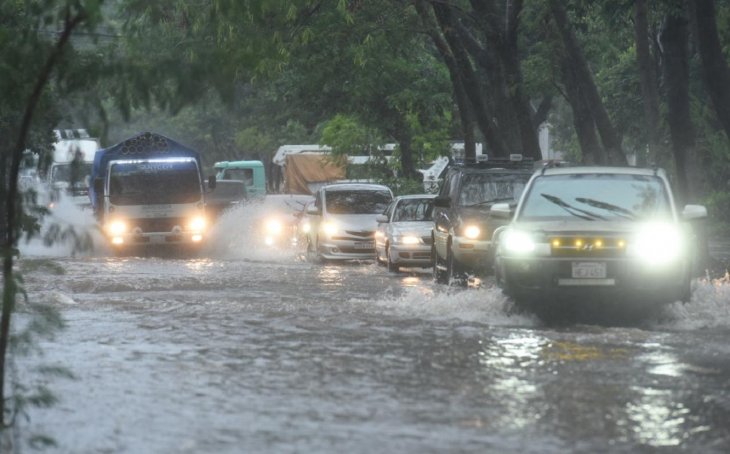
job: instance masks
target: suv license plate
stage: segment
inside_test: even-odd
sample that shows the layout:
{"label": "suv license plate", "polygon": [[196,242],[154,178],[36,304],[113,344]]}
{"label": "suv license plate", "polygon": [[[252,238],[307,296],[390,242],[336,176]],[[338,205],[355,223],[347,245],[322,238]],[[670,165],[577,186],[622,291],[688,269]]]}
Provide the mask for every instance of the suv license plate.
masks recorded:
{"label": "suv license plate", "polygon": [[354,248],[357,249],[374,249],[374,242],[358,242],[354,243]]}
{"label": "suv license plate", "polygon": [[606,278],[607,274],[605,262],[572,262],[572,277],[578,279],[601,279]]}

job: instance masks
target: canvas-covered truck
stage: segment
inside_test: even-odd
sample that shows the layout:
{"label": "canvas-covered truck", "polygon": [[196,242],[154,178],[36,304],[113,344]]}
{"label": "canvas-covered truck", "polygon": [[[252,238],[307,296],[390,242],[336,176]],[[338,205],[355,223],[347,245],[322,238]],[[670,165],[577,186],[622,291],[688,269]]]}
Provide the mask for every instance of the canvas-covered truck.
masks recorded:
{"label": "canvas-covered truck", "polygon": [[[116,247],[164,245],[172,246],[199,245],[204,241],[208,224],[205,206],[205,186],[199,152],[168,138],[148,131],[96,152],[92,170],[92,187],[90,193],[94,212],[111,244]],[[212,176],[208,184],[211,189],[215,188],[216,179]]]}

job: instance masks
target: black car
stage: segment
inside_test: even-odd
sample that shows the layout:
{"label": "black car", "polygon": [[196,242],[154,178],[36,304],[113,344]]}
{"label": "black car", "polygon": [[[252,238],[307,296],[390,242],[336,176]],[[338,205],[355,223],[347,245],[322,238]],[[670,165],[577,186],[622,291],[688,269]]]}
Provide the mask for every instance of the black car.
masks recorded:
{"label": "black car", "polygon": [[492,244],[492,234],[496,228],[506,224],[507,220],[490,217],[490,208],[494,203],[507,202],[516,204],[526,184],[533,172],[533,160],[523,159],[521,155],[514,155],[508,159],[493,159],[472,164],[457,164],[448,169],[438,196],[434,200],[434,220],[432,257],[434,279],[440,283],[448,283],[455,279],[460,282],[465,282],[469,274],[485,275],[492,272],[494,254]]}

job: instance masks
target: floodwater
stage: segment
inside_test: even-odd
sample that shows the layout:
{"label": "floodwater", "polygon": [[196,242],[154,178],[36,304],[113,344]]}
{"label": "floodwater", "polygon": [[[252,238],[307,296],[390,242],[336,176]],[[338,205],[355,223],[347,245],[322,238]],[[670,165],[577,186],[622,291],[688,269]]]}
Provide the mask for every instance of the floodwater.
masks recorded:
{"label": "floodwater", "polygon": [[[17,452],[110,453],[369,452],[513,452],[518,453],[609,452],[728,452],[730,438],[730,278],[696,280],[691,303],[670,305],[661,315],[627,325],[571,324],[551,327],[519,311],[487,281],[480,288],[458,289],[434,284],[426,270],[394,274],[373,263],[319,264],[307,262],[292,252],[253,247],[245,217],[229,215],[216,230],[216,242],[199,258],[115,257],[102,250],[74,257],[62,246],[25,245],[20,263],[30,301],[55,306],[65,321],[66,328],[39,343],[41,354],[13,355],[14,377],[27,385],[46,385],[59,400],[48,408],[33,408],[18,421],[15,442]],[[71,378],[39,373],[39,368],[66,367]],[[23,303],[16,318],[20,326],[30,320]],[[39,449],[40,436],[55,444]]]}

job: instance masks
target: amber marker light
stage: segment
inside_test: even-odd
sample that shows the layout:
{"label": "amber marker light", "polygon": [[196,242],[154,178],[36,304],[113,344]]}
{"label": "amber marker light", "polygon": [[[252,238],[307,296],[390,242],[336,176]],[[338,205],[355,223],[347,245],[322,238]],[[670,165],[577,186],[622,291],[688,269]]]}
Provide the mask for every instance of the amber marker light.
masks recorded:
{"label": "amber marker light", "polygon": [[582,241],[584,240],[579,239],[575,240],[575,247],[579,248],[583,246],[584,242]]}
{"label": "amber marker light", "polygon": [[553,239],[552,242],[552,247],[557,248],[561,246],[561,243],[559,239]]}
{"label": "amber marker light", "polygon": [[598,239],[594,241],[594,247],[598,248],[602,248],[603,246],[604,245],[602,240],[600,239]]}

